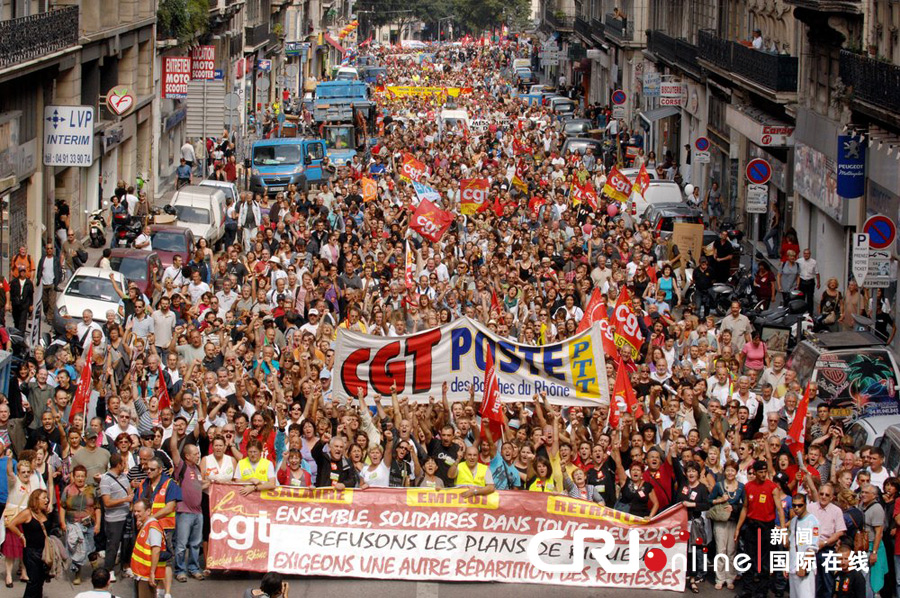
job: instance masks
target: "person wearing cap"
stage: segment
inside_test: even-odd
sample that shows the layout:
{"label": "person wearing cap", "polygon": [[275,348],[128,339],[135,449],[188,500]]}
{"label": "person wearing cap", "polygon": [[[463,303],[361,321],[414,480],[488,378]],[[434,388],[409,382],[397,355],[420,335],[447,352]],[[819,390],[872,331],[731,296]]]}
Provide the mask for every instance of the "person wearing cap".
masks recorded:
{"label": "person wearing cap", "polygon": [[751,559],[750,570],[742,577],[743,589],[739,596],[746,598],[765,596],[769,590],[770,578],[770,568],[771,533],[776,521],[781,528],[785,527],[784,509],[780,508],[783,494],[778,485],[768,478],[768,464],[763,460],[758,460],[752,465],[753,477],[745,486],[744,502],[737,524],[734,537],[735,543],[743,536],[745,551]]}
{"label": "person wearing cap", "polygon": [[25,331],[28,318],[32,315],[34,294],[34,285],[27,275],[27,270],[25,266],[20,265],[17,270],[16,276],[9,284],[10,288],[9,290],[10,302],[7,303],[8,307],[12,314],[13,324],[20,332],[24,333]]}
{"label": "person wearing cap", "polygon": [[98,432],[92,427],[88,427],[84,434],[85,441],[85,445],[79,448],[72,456],[72,467],[79,465],[86,467],[87,477],[87,484],[93,487],[98,485],[103,474],[108,470],[110,455],[108,450],[98,446]]}

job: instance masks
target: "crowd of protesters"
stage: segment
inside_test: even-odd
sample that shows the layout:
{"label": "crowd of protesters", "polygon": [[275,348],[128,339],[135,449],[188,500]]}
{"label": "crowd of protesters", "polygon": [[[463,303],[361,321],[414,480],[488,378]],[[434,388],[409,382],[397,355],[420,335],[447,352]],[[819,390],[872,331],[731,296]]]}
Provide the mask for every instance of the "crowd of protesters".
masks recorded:
{"label": "crowd of protesters", "polygon": [[[349,488],[390,487],[466,488],[467,495],[514,489],[565,494],[641,516],[652,516],[682,501],[691,518],[692,550],[734,557],[739,551],[761,561],[740,579],[740,595],[754,598],[789,591],[796,597],[893,595],[898,483],[878,447],[855,448],[826,406],[811,410],[800,455],[787,437],[804,396],[815,405],[816,385],[804,388],[782,355],[771,354],[737,303],[720,319],[685,301],[684,262],[643,223],[628,228],[613,201],[575,205],[570,196],[573,180],[602,189],[607,167],[595,155],[561,155],[562,136],[548,107],[522,103],[502,74],[516,53],[515,45],[440,49],[427,62],[387,53],[388,81],[401,85],[472,87],[453,103],[490,124],[486,132],[438,128],[433,115],[441,107],[435,96],[379,99],[383,130],[367,163],[359,158],[331,170],[329,181],[307,192],[293,187],[272,197],[244,195],[228,212],[238,231],[219,253],[201,245],[192,261],[167,268],[151,297],[132,283],[122,290],[121,318],[85,313],[53,353],[37,347],[21,365],[0,405],[0,464],[9,484],[0,484],[6,588],[23,582],[26,597],[38,598],[52,575],[78,584],[92,565],[94,586],[133,576],[140,598],[173,593],[176,582],[205,579],[209,523],[208,489],[213,482],[240,483],[244,495],[280,486]],[[559,406],[539,395],[506,405],[503,438],[481,436],[478,395],[452,404],[445,395],[419,404],[397,395],[345,401],[332,400],[336,332],[340,328],[384,336],[409,335],[468,315],[499,335],[530,346],[557,342],[574,335],[594,288],[601,291],[609,311],[627,288],[645,340],[636,355],[606,356],[610,389],[618,376],[628,376],[643,413],[622,412],[618,426],[611,426],[609,402],[590,408]],[[432,170],[425,181],[441,194],[441,206],[457,218],[440,242],[427,241],[408,226],[416,192],[398,176],[403,152],[410,152]],[[792,565],[789,576],[769,575],[769,539],[774,526],[788,527],[791,554],[815,552],[816,572]],[[459,180],[474,177],[490,180],[490,210],[461,215]],[[691,567],[688,589],[696,593],[702,580],[733,590],[739,576],[719,559],[715,567]],[[848,550],[868,552],[868,573],[847,572]],[[728,273],[727,266],[702,260],[695,283]],[[72,409],[90,358],[90,399],[82,409]],[[364,175],[377,181],[377,198],[364,203],[360,183]],[[415,283],[405,281],[406,242],[415,252]],[[832,553],[844,556],[844,570],[830,573],[822,565]],[[61,571],[45,563],[48,543],[65,564]],[[270,577],[268,595],[289,594],[280,577]],[[814,542],[798,545],[797,527],[816,529]],[[528,148],[524,171],[512,142]]]}

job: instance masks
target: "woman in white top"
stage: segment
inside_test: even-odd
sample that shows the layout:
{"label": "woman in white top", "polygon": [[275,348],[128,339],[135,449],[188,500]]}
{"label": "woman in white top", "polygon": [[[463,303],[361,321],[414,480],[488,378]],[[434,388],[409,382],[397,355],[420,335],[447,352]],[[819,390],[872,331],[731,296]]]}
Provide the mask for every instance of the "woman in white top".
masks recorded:
{"label": "woman in white top", "polygon": [[[33,470],[31,460],[20,460],[14,473],[12,465],[13,461],[12,454],[7,454],[8,499],[3,514],[4,521],[10,521],[21,512],[26,509],[31,492],[37,488],[33,486],[32,476]],[[24,546],[22,540],[13,533],[7,533],[0,549],[4,557],[6,574],[5,581],[7,589],[12,587],[12,574],[14,562],[22,559]]]}
{"label": "woman in white top", "polygon": [[384,452],[380,445],[373,445],[369,447],[368,453],[370,464],[363,467],[359,474],[361,482],[360,488],[364,489],[368,487],[389,487],[390,470],[388,466],[383,462]]}
{"label": "woman in white top", "polygon": [[[200,466],[202,476],[204,481],[223,483],[227,483],[233,481],[236,464],[236,461],[232,456],[225,454],[226,448],[226,440],[221,436],[216,436],[213,441],[213,453],[202,458]],[[208,488],[203,491],[208,496]]]}

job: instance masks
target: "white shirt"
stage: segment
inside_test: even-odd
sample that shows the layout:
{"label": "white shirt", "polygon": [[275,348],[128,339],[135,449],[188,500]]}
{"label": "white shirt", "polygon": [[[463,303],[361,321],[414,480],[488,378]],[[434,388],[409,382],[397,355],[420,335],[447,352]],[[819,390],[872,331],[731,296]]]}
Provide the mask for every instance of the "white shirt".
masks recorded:
{"label": "white shirt", "polygon": [[800,257],[796,262],[799,268],[799,277],[803,280],[814,280],[817,275],[819,274],[816,260],[813,258],[807,259]]}
{"label": "white shirt", "polygon": [[752,41],[752,45],[754,49],[758,50],[762,50],[763,46],[763,41],[762,36],[761,36],[754,38]]}
{"label": "white shirt", "polygon": [[200,283],[195,285],[192,281],[188,286],[188,292],[191,296],[192,304],[198,304],[203,294],[209,292],[210,288],[208,284],[201,281]]}
{"label": "white shirt", "polygon": [[114,441],[120,434],[125,433],[129,435],[139,436],[139,433],[137,429],[133,424],[129,424],[127,428],[123,430],[118,423],[112,426],[106,430],[106,435],[110,437]]}
{"label": "white shirt", "polygon": [[748,409],[750,419],[754,419],[760,402],[756,399],[756,395],[752,392],[748,391],[746,400],[741,396],[740,392],[736,390],[730,399],[737,401]]}
{"label": "white shirt", "polygon": [[389,470],[383,461],[373,470],[369,468],[372,466],[366,466],[359,474],[360,480],[368,485],[372,487],[389,487]]}
{"label": "white shirt", "polygon": [[136,208],[139,202],[138,198],[132,194],[126,194],[124,198],[126,203],[129,216],[134,216]]}
{"label": "white shirt", "polygon": [[181,157],[187,162],[194,162],[196,158],[195,153],[194,147],[187,141],[181,148]]}
{"label": "white shirt", "polygon": [[219,301],[219,310],[217,316],[224,319],[226,315],[236,301],[239,296],[233,290],[229,293],[226,294],[224,290],[216,293],[216,296]]}
{"label": "white shirt", "polygon": [[182,273],[182,269],[174,266],[169,266],[164,271],[162,279],[163,285],[168,279],[172,279],[174,287],[180,289],[186,282]]}
{"label": "white shirt", "polygon": [[223,456],[221,463],[217,461],[214,455],[207,455],[202,458],[200,465],[200,469],[203,476],[214,482],[229,482],[233,480],[236,463],[234,458],[227,454]]}
{"label": "white shirt", "polygon": [[143,233],[140,233],[135,240],[135,248],[150,251],[152,250],[152,241],[151,237]]}

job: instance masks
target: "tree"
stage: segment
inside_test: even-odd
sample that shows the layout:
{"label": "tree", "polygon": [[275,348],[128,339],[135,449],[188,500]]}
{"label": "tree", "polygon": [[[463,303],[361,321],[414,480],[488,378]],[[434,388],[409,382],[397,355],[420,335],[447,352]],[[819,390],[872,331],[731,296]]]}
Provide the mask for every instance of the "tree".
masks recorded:
{"label": "tree", "polygon": [[201,35],[207,31],[208,25],[209,5],[208,0],[161,0],[157,14],[157,22],[158,36],[175,38],[182,42],[192,39],[195,35]]}

